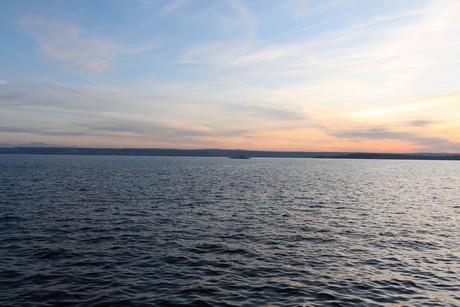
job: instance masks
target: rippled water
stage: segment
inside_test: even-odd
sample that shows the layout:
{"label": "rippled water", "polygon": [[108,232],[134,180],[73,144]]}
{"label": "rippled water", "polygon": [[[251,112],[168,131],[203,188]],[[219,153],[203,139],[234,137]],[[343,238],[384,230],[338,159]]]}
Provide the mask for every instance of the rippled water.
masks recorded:
{"label": "rippled water", "polygon": [[0,305],[124,305],[200,304],[221,305],[380,305],[393,304],[460,305],[460,162],[443,161],[272,159],[233,160],[222,158],[64,156],[5,156],[0,157]]}

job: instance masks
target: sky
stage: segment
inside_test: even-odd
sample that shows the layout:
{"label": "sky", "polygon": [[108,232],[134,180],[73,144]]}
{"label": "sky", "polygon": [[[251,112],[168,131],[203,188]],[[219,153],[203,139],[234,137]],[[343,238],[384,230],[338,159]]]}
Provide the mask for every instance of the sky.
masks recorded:
{"label": "sky", "polygon": [[282,0],[34,0],[0,0],[0,143],[21,144],[32,142],[84,147],[207,148],[296,151],[438,152],[460,152],[460,1],[456,0]]}

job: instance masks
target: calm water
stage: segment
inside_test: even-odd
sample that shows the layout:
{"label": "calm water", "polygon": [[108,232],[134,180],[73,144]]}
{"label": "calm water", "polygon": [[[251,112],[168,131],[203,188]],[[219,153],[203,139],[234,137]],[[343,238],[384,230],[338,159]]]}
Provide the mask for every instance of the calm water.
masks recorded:
{"label": "calm water", "polygon": [[460,162],[429,161],[274,159],[232,160],[224,158],[68,156],[0,156],[0,305],[123,305],[209,304],[214,305],[424,305],[460,305]]}

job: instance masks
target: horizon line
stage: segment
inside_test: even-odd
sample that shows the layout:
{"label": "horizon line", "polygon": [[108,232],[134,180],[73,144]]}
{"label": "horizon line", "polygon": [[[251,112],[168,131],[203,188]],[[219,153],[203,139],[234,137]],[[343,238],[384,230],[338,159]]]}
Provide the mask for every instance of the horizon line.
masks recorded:
{"label": "horizon line", "polygon": [[[78,146],[73,146],[38,143],[22,144],[12,144],[0,143],[4,147],[0,147],[0,151],[7,149],[44,149],[42,150],[51,149],[79,149],[83,150],[87,149],[94,150],[160,150],[183,151],[234,151],[249,152],[272,153],[298,153],[339,154],[391,154],[410,155],[412,154],[417,155],[421,154],[422,155],[432,154],[439,155],[460,155],[460,152],[450,153],[452,152],[403,152],[383,151],[379,152],[375,151],[319,151],[297,150],[276,150],[278,149],[270,150],[251,149],[233,148],[230,149],[226,148],[178,148],[156,147],[100,147]],[[40,146],[32,146],[35,144],[43,144]]]}

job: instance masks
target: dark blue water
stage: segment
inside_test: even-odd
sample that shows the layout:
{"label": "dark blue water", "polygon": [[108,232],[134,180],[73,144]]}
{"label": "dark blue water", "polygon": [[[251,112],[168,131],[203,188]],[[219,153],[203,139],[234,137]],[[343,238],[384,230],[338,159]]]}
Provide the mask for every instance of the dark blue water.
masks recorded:
{"label": "dark blue water", "polygon": [[0,305],[23,306],[73,305],[167,305],[171,304],[248,305],[460,305],[460,163],[446,161],[411,161],[276,159],[233,160],[221,158],[67,156],[4,156],[0,157]]}

